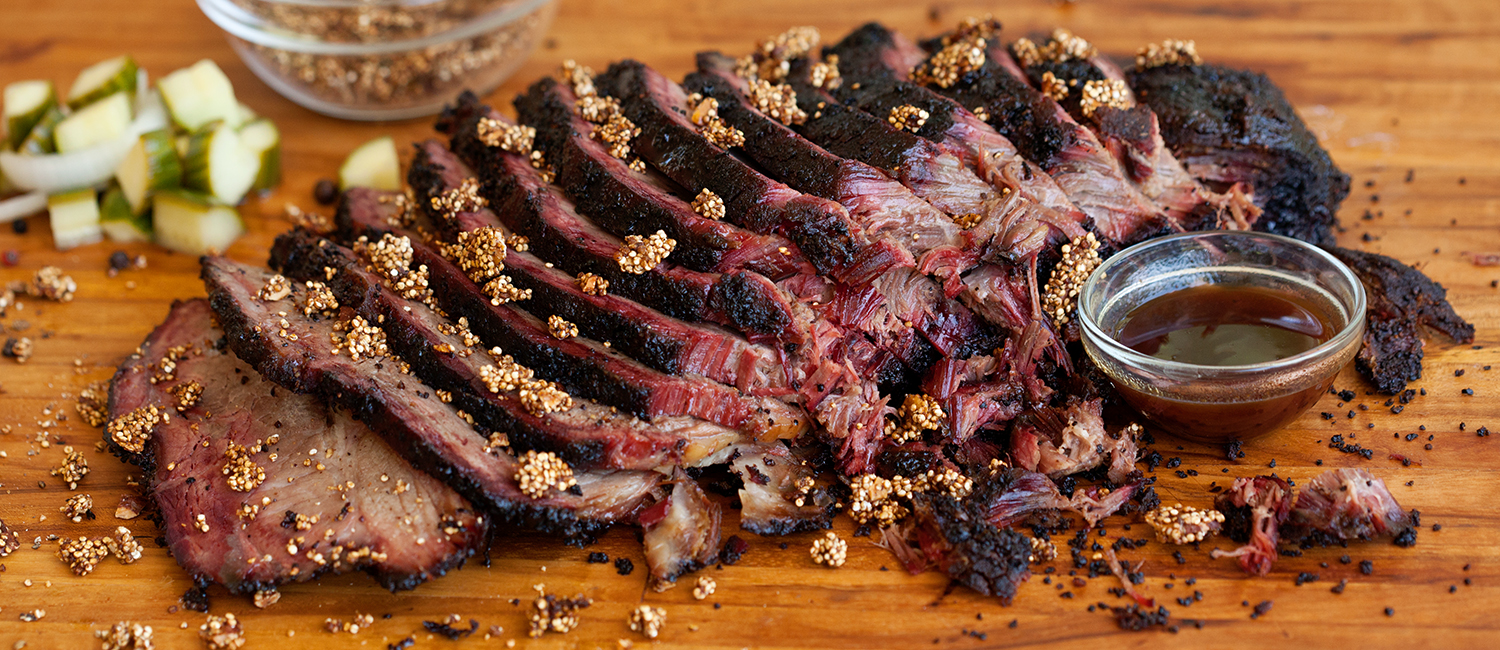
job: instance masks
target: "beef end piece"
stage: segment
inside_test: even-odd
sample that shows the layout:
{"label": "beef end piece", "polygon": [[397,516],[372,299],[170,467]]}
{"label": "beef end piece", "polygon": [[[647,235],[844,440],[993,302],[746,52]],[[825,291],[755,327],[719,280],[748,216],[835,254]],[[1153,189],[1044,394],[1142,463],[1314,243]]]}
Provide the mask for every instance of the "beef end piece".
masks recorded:
{"label": "beef end piece", "polygon": [[1423,343],[1420,335],[1423,328],[1438,331],[1457,343],[1471,343],[1474,335],[1474,327],[1457,314],[1446,299],[1446,289],[1418,270],[1390,257],[1374,253],[1329,246],[1327,250],[1354,271],[1366,288],[1367,302],[1367,321],[1363,347],[1355,360],[1358,371],[1382,392],[1395,395],[1405,389],[1407,382],[1420,378]]}
{"label": "beef end piece", "polygon": [[998,597],[1005,605],[1010,603],[1020,583],[1029,577],[1029,565],[1032,549],[1029,539],[1013,530],[997,528],[989,522],[977,508],[946,495],[924,494],[913,497],[913,514],[916,523],[912,533],[928,561],[940,568],[952,579],[985,595]]}
{"label": "beef end piece", "polygon": [[1215,508],[1226,516],[1224,531],[1232,539],[1243,544],[1229,553],[1214,548],[1212,558],[1237,557],[1242,570],[1252,575],[1267,575],[1277,557],[1281,526],[1287,521],[1296,498],[1293,489],[1282,479],[1271,476],[1237,478],[1230,488],[1215,499]]}
{"label": "beef end piece", "polygon": [[[316,398],[279,389],[229,352],[206,300],[176,302],[167,318],[118,370],[111,387],[111,417],[122,426],[140,410],[156,406],[169,415],[150,428],[144,448],[125,457],[145,469],[151,496],[160,509],[162,530],[172,555],[196,580],[219,582],[232,592],[246,594],[336,573],[363,569],[389,590],[408,589],[461,565],[485,538],[486,522],[463,497],[413,467],[363,424]],[[105,437],[118,452],[126,452],[120,441]],[[311,448],[314,464],[298,461]]]}
{"label": "beef end piece", "polygon": [[1414,529],[1415,524],[1410,513],[1402,509],[1383,481],[1364,469],[1345,468],[1325,472],[1309,481],[1298,495],[1286,527],[1288,539],[1301,539],[1304,544],[1319,543],[1339,543],[1350,540],[1367,540],[1382,536],[1397,537]]}
{"label": "beef end piece", "polygon": [[680,576],[703,567],[718,557],[720,551],[722,510],[718,504],[708,499],[703,490],[679,468],[673,479],[674,483],[669,495],[640,514],[640,522],[644,530],[645,557],[650,568],[652,586],[659,592],[671,587]]}
{"label": "beef end piece", "polygon": [[826,490],[815,487],[813,465],[805,459],[806,453],[798,454],[781,442],[740,446],[733,454],[732,471],[741,477],[743,485],[739,491],[741,527],[754,534],[767,536],[830,528],[837,502]]}
{"label": "beef end piece", "polygon": [[1255,203],[1265,210],[1254,229],[1279,234],[1322,245],[1332,245],[1337,209],[1349,191],[1349,176],[1340,170],[1293,109],[1280,89],[1264,74],[1207,64],[1192,66],[1166,65],[1128,72],[1127,77],[1138,98],[1159,116],[1162,138],[1190,173],[1216,190],[1223,190],[1237,182],[1246,182],[1254,191]]}

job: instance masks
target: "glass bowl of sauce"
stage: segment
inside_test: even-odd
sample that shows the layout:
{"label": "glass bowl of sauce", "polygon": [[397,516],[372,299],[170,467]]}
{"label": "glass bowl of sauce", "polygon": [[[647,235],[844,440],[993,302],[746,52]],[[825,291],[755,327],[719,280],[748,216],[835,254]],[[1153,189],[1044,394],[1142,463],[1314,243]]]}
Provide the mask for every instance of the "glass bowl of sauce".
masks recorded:
{"label": "glass bowl of sauce", "polygon": [[1078,312],[1085,351],[1131,405],[1158,427],[1183,438],[1214,443],[1249,439],[1283,427],[1316,402],[1357,352],[1364,332],[1366,301],[1363,285],[1348,267],[1316,246],[1281,236],[1240,230],[1185,233],[1146,241],[1115,254],[1097,268],[1079,292]]}

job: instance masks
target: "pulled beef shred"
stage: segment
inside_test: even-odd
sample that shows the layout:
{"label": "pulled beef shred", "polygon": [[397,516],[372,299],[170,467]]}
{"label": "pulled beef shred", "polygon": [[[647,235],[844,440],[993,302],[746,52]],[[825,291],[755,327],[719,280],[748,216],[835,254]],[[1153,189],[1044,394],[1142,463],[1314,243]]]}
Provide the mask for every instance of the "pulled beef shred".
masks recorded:
{"label": "pulled beef shred", "polygon": [[1288,523],[1289,535],[1312,536],[1331,541],[1366,540],[1388,535],[1395,537],[1414,530],[1411,515],[1400,507],[1381,479],[1362,469],[1347,468],[1328,471],[1309,481],[1298,495]]}
{"label": "pulled beef shred", "polygon": [[1212,557],[1237,557],[1243,570],[1254,575],[1267,575],[1277,556],[1277,546],[1280,540],[1279,528],[1288,519],[1294,498],[1292,489],[1283,479],[1267,476],[1237,478],[1230,489],[1216,498],[1215,507],[1226,515],[1226,532],[1236,541],[1242,542],[1242,546],[1228,553],[1215,548]]}
{"label": "pulled beef shred", "polygon": [[476,620],[470,618],[468,629],[456,628],[447,623],[442,623],[434,621],[423,621],[423,625],[426,630],[450,640],[455,640],[469,636],[478,630],[479,624]]}

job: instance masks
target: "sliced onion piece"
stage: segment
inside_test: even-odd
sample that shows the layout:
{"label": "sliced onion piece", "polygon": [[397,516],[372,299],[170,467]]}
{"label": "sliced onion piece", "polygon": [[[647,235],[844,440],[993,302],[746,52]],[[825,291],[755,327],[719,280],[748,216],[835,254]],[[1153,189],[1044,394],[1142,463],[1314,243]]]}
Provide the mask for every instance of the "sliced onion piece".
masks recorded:
{"label": "sliced onion piece", "polygon": [[141,134],[167,126],[167,115],[158,95],[155,91],[141,94],[136,116],[125,133],[118,138],[81,150],[65,154],[23,155],[10,152],[0,152],[0,169],[16,188],[25,191],[38,191],[45,194],[98,185],[110,179],[116,168]]}
{"label": "sliced onion piece", "polygon": [[4,223],[39,213],[47,207],[47,193],[39,191],[35,191],[0,201],[0,223]]}

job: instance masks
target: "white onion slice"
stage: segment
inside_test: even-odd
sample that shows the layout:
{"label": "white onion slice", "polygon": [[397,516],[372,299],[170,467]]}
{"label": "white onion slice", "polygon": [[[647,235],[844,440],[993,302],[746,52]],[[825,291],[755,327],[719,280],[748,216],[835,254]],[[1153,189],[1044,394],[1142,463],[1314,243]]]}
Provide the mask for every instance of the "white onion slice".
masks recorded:
{"label": "white onion slice", "polygon": [[141,94],[137,104],[137,114],[125,134],[113,141],[102,143],[86,149],[65,154],[23,155],[12,152],[0,152],[0,169],[8,180],[18,189],[48,194],[102,184],[111,178],[116,168],[142,133],[167,127],[167,114],[158,94],[154,89]]}
{"label": "white onion slice", "polygon": [[36,191],[0,201],[0,223],[4,223],[28,216],[43,211],[47,206],[47,196],[45,192]]}

